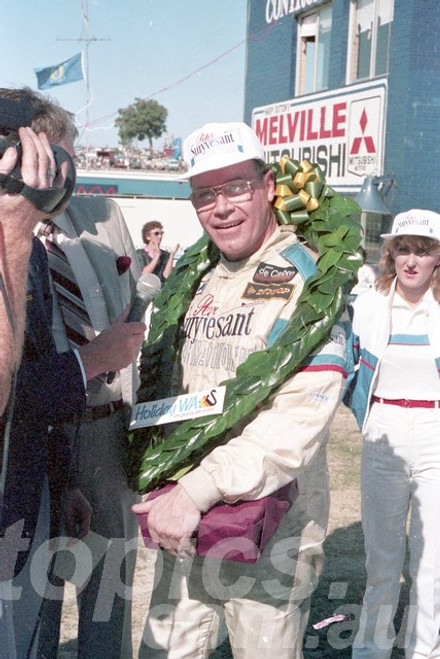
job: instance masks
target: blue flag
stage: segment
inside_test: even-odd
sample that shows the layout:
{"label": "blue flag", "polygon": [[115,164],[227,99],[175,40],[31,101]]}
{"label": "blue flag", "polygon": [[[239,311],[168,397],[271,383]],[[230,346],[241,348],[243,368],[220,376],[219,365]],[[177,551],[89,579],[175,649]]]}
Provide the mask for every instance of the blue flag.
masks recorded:
{"label": "blue flag", "polygon": [[84,75],[82,61],[82,53],[78,53],[71,58],[55,66],[34,69],[37,77],[38,89],[47,89],[52,87],[77,81],[84,79]]}

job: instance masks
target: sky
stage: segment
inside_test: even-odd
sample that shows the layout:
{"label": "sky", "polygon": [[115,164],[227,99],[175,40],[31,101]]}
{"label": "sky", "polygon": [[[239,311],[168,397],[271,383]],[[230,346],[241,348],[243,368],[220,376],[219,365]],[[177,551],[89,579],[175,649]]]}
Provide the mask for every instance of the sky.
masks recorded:
{"label": "sky", "polygon": [[[246,48],[247,0],[94,0],[0,0],[1,15],[0,34],[2,47],[1,86],[8,87],[28,86],[37,90],[37,81],[34,69],[56,65],[82,51],[88,64],[88,83],[84,80],[54,87],[42,93],[58,100],[61,105],[76,114],[80,132],[79,144],[104,147],[118,146],[118,133],[113,124],[120,108],[125,108],[137,98],[154,99],[168,110],[167,131],[154,145],[161,149],[166,138],[184,137],[207,121],[239,121],[243,119]],[[80,128],[89,121],[90,131]],[[88,25],[83,18],[88,15]],[[141,146],[148,146],[147,139]]]}

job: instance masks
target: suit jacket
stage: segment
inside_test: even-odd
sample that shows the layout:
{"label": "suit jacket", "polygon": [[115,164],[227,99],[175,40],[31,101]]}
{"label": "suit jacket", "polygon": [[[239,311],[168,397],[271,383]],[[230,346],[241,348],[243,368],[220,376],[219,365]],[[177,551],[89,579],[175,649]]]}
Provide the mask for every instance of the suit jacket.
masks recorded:
{"label": "suit jacket", "polygon": [[[49,426],[55,426],[75,414],[80,414],[85,406],[85,391],[81,372],[77,359],[72,352],[61,354],[56,353],[51,331],[52,311],[52,300],[49,282],[46,252],[39,240],[35,237],[30,259],[27,290],[26,327],[22,361],[18,372],[13,417],[11,427],[5,493],[0,523],[0,533],[19,520],[24,519],[24,535],[31,540],[35,530],[44,482],[48,472]],[[67,468],[69,457],[69,444],[62,434],[56,433],[57,439],[56,451],[61,462]],[[26,560],[27,552],[20,552],[16,573]]]}
{"label": "suit jacket", "polygon": [[[140,268],[134,246],[123,216],[117,203],[108,198],[100,196],[94,197],[80,195],[72,197],[66,211],[53,220],[68,239],[62,246],[70,262],[95,330],[100,331],[117,318],[134,299],[137,281],[140,275]],[[138,385],[138,375],[136,365],[131,365],[121,370],[114,387],[118,387],[124,401],[131,404]],[[102,387],[107,389],[107,400],[103,392],[99,392],[98,404],[115,399],[114,391],[104,383]],[[101,311],[106,317],[106,321],[100,325],[94,320],[97,304],[103,303]],[[93,271],[88,274],[96,277],[95,286],[91,286],[86,270],[91,264]],[[129,257],[130,264],[125,270],[122,266],[125,257]]]}

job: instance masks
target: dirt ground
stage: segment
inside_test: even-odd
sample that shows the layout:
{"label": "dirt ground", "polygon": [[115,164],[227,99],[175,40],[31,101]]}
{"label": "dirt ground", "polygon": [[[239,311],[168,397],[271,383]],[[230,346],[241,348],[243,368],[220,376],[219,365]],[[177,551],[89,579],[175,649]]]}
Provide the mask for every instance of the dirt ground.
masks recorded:
{"label": "dirt ground", "polygon": [[[359,467],[361,443],[360,434],[351,412],[341,405],[334,419],[328,451],[331,480],[331,506],[328,536],[325,543],[326,566],[312,600],[311,616],[305,637],[304,652],[305,659],[333,659],[351,656],[351,646],[356,630],[356,623],[365,582],[363,539],[360,521]],[[135,579],[133,605],[133,634],[134,656],[136,656],[141,638],[151,590],[151,577],[156,553],[140,544]],[[63,607],[61,638],[59,658],[72,659],[76,656],[77,613],[73,587],[68,587]],[[342,622],[336,622],[317,630],[312,626],[335,614],[347,615],[349,619]],[[230,659],[232,655],[226,641],[215,653],[215,659]],[[400,650],[395,649],[392,657],[404,656]]]}

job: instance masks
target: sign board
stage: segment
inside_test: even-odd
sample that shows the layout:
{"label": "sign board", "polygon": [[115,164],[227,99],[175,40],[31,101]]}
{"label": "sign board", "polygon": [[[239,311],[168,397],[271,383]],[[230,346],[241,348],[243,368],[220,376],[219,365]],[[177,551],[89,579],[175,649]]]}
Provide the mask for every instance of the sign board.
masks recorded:
{"label": "sign board", "polygon": [[289,14],[295,15],[296,14],[315,7],[323,3],[326,0],[266,0],[265,14],[266,22],[270,24],[271,22],[276,21]]}
{"label": "sign board", "polygon": [[381,79],[273,104],[255,108],[252,114],[252,126],[264,146],[266,162],[278,161],[284,154],[299,161],[305,159],[323,168],[328,184],[341,191],[357,191],[366,175],[383,175],[385,131],[386,123],[387,79]]}

